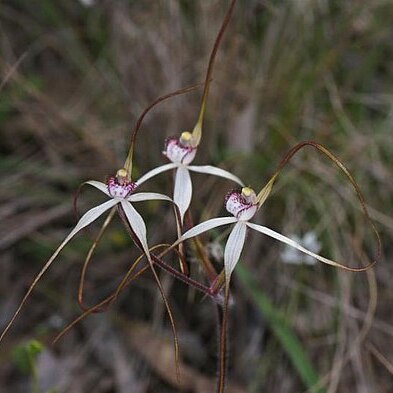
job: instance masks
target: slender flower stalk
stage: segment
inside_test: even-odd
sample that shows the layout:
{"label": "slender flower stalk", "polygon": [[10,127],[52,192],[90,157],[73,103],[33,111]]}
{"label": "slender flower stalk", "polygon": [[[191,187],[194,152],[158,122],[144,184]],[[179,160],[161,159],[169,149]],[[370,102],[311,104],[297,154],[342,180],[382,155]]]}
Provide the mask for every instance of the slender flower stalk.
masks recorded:
{"label": "slender flower stalk", "polygon": [[174,92],[161,96],[150,104],[142,113],[138,119],[133,130],[131,131],[130,145],[126,160],[124,164],[124,168],[125,168],[129,176],[129,181],[132,178],[133,162],[134,153],[136,141],[137,136],[140,129],[143,121],[148,112],[154,107],[158,104],[167,99],[172,97],[190,92],[203,85],[202,84],[198,84],[193,86],[192,86],[174,91]]}
{"label": "slender flower stalk", "polygon": [[190,175],[190,171],[200,173],[218,176],[233,181],[241,186],[245,185],[238,177],[227,171],[213,166],[207,165],[200,166],[190,165],[194,159],[199,145],[201,141],[203,123],[207,102],[214,62],[218,49],[233,12],[237,0],[232,0],[224,19],[215,41],[210,57],[205,79],[204,90],[198,117],[196,124],[192,132],[186,131],[181,133],[180,137],[172,137],[167,139],[163,153],[170,163],[161,166],[153,169],[140,178],[137,183],[139,185],[159,174],[169,170],[176,169],[174,184],[173,200],[179,208],[180,214],[180,227],[183,224],[184,216],[190,205],[192,197],[192,184]]}
{"label": "slender flower stalk", "polygon": [[[88,307],[83,307],[84,312],[69,324],[54,338],[53,343],[55,343],[69,331],[74,326],[90,314],[104,311],[117,299],[121,292],[125,290],[131,282],[147,271],[151,267],[146,263],[139,270],[135,271],[138,266],[146,256],[143,252],[133,263],[117,287],[115,292],[105,298],[95,305]],[[160,244],[150,248],[150,254],[155,264],[165,271],[172,275],[181,281],[197,290],[206,296],[210,297],[217,305],[222,305],[221,298],[217,296],[217,292],[210,288],[188,277],[164,262],[161,258],[171,246],[170,244]],[[157,255],[152,252],[159,248],[164,248],[164,251]],[[174,252],[178,252],[175,248]]]}

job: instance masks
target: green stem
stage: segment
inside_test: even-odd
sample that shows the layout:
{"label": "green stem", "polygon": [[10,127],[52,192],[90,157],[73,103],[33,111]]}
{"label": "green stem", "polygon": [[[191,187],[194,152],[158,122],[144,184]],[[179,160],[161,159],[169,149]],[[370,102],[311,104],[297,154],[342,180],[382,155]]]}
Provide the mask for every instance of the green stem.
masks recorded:
{"label": "green stem", "polygon": [[28,356],[31,369],[32,379],[32,387],[33,393],[41,393],[38,377],[35,359],[29,354],[29,356]]}

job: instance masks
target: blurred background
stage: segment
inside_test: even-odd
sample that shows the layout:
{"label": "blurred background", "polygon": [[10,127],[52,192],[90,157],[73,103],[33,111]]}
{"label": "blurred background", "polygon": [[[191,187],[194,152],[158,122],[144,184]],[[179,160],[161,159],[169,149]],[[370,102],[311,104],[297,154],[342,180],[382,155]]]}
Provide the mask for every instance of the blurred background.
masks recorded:
{"label": "blurred background", "polygon": [[[195,164],[213,164],[231,170],[257,191],[262,188],[289,148],[303,140],[314,140],[328,147],[349,167],[362,190],[384,244],[384,256],[373,272],[349,273],[313,262],[260,234],[250,234],[232,285],[228,392],[392,392],[393,380],[393,269],[391,265],[393,222],[393,159],[393,0],[358,1],[308,0],[285,1],[239,0],[217,56],[202,141]],[[142,110],[158,96],[204,80],[209,54],[229,1],[194,1],[3,0],[0,4],[0,172],[1,176],[0,237],[0,325],[5,326],[36,273],[76,223],[71,202],[79,184],[88,179],[103,180],[122,166],[128,149],[130,131]],[[150,272],[143,275],[124,292],[108,312],[87,317],[53,347],[50,340],[79,314],[77,291],[81,266],[100,225],[96,223],[75,238],[64,250],[42,280],[2,344],[0,354],[0,392],[47,393],[214,392],[217,360],[216,307],[207,299],[165,274],[160,274],[176,319],[180,342],[183,377],[179,383],[175,377],[171,331],[166,312]],[[265,206],[253,220],[305,243],[310,248],[353,267],[360,266],[375,255],[375,239],[362,215],[359,203],[347,180],[328,159],[307,147],[286,167]],[[165,101],[148,114],[138,137],[135,158],[137,175],[165,162],[162,153],[165,138],[193,128],[199,109],[201,90]],[[119,220],[114,220],[104,236],[87,274],[86,303],[93,305],[114,291],[137,254]],[[192,211],[194,222],[224,214],[223,197],[234,184],[195,173]],[[173,212],[163,203],[141,203],[137,208],[146,219],[150,245],[174,241]],[[201,238],[213,261],[220,267],[227,231],[214,231]],[[159,175],[146,189],[171,194],[171,175]],[[99,193],[85,189],[80,199],[81,212],[103,200]],[[192,275],[202,282],[206,281],[190,248]]]}

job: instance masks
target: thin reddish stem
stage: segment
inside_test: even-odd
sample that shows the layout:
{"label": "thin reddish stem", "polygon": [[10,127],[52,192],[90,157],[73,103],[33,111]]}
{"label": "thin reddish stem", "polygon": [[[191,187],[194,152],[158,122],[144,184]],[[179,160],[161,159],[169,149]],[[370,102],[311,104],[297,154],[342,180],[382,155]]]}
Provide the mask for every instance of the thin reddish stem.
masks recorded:
{"label": "thin reddish stem", "polygon": [[210,55],[208,66],[205,79],[204,88],[203,94],[201,102],[201,107],[197,123],[201,125],[204,116],[209,90],[210,82],[213,70],[214,63],[217,52],[223,36],[231,18],[236,2],[236,0],[232,0],[229,8],[225,16],[220,29],[217,35],[212,51]]}
{"label": "thin reddish stem", "polygon": [[142,113],[139,117],[135,126],[131,134],[130,146],[128,155],[124,165],[125,169],[128,171],[128,175],[131,180],[132,172],[132,164],[137,134],[147,113],[154,107],[158,104],[167,99],[175,96],[184,94],[192,91],[197,89],[199,87],[203,84],[198,84],[192,86],[177,90],[173,92],[161,96],[151,103]]}
{"label": "thin reddish stem", "polygon": [[[193,287],[206,295],[215,299],[216,295],[210,288],[199,282],[190,278],[169,265],[160,258],[167,253],[171,249],[169,248],[161,253],[159,257],[153,254],[150,254],[153,261],[157,266],[171,274],[176,278]],[[119,208],[119,214],[128,232],[132,239],[139,249],[143,252],[142,246],[139,240],[135,235],[127,220],[121,210]]]}

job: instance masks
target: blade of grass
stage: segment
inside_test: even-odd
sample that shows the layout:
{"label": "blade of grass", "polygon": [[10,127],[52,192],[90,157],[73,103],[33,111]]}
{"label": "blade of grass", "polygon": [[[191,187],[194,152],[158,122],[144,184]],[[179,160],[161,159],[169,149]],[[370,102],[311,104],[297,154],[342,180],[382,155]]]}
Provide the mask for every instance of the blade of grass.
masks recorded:
{"label": "blade of grass", "polygon": [[[302,344],[281,312],[275,308],[268,297],[259,289],[256,281],[247,268],[240,264],[236,268],[236,273],[243,285],[247,288],[252,299],[264,316],[276,338],[280,343],[282,347],[287,354],[302,381],[309,389],[317,385],[320,378],[313,366]],[[312,391],[316,393],[324,393],[327,391],[321,387]]]}

